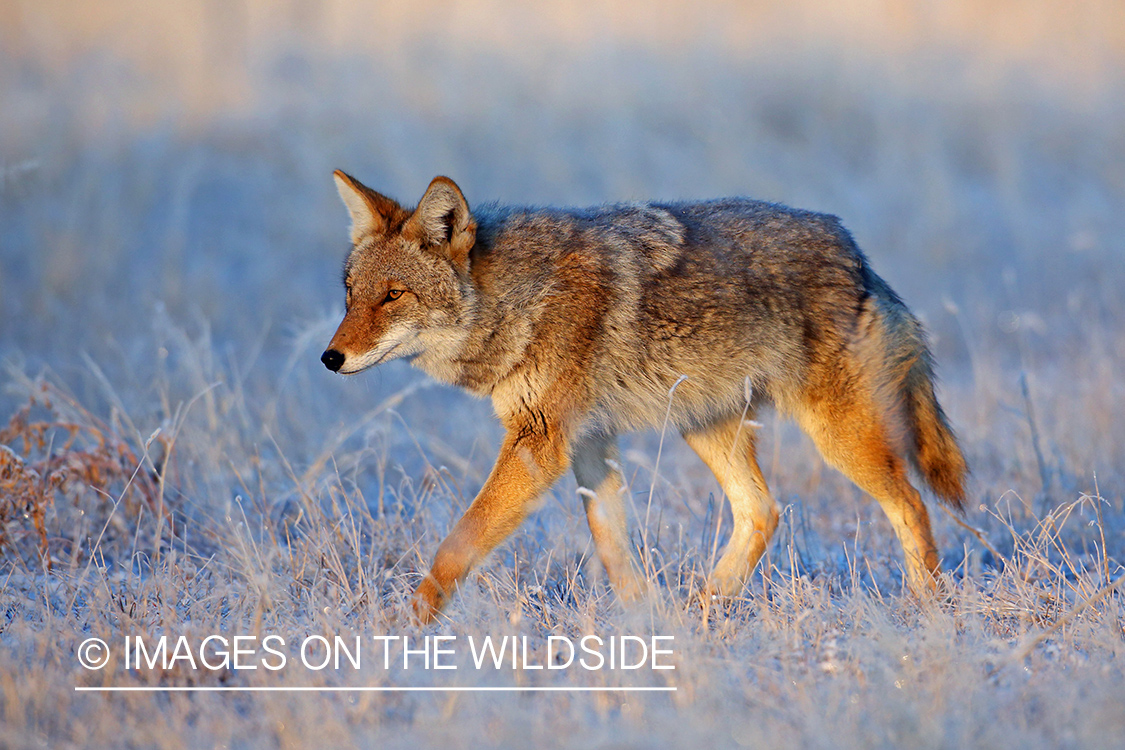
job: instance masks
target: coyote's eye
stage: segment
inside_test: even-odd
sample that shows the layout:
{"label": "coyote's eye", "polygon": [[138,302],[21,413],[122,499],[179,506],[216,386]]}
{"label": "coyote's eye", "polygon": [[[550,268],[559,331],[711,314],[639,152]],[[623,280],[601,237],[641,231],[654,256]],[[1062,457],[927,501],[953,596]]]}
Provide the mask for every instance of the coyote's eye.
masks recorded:
{"label": "coyote's eye", "polygon": [[397,300],[403,295],[404,291],[400,290],[393,289],[388,291],[387,295],[384,301],[384,303],[391,301]]}

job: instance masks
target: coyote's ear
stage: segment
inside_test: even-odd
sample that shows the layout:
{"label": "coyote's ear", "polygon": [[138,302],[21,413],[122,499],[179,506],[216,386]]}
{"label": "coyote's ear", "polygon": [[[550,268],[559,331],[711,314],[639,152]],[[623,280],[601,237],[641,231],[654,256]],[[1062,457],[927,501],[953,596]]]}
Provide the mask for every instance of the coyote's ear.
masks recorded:
{"label": "coyote's ear", "polygon": [[351,216],[351,235],[353,243],[357,243],[364,237],[370,235],[380,235],[386,233],[392,216],[403,211],[397,202],[372,190],[340,170],[335,170],[334,177],[339,194]]}
{"label": "coyote's ear", "polygon": [[463,271],[467,270],[469,253],[475,242],[476,225],[462,192],[450,178],[440,176],[434,178],[407,225],[423,242],[444,251],[456,267]]}

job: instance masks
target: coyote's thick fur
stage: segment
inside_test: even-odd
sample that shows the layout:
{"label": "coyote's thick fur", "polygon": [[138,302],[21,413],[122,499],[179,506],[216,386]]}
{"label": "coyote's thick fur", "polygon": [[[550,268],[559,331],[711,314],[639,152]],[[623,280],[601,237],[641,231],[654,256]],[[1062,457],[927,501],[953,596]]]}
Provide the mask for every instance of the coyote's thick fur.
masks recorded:
{"label": "coyote's thick fur", "polygon": [[336,184],[351,216],[353,249],[345,265],[346,315],[321,359],[330,370],[350,374],[402,356],[437,379],[490,398],[507,432],[494,467],[479,494],[438,549],[432,569],[417,589],[414,608],[422,622],[433,618],[471,568],[518,526],[537,498],[570,468],[576,476],[599,557],[619,595],[633,598],[643,589],[630,552],[614,439],[620,432],[661,425],[666,416],[715,474],[731,503],[735,526],[709,582],[714,594],[737,594],[767,547],[779,514],[755,458],[755,430],[742,419],[767,403],[799,422],[828,461],[881,503],[904,549],[908,582],[917,594],[932,590],[940,566],[926,509],[906,474],[909,463],[938,497],[959,510],[964,500],[966,464],[934,391],[931,357],[919,322],[870,265],[836,217],[745,199],[674,203],[636,203],[575,210],[486,205],[471,211],[456,183],[437,176],[413,211],[338,172]]}

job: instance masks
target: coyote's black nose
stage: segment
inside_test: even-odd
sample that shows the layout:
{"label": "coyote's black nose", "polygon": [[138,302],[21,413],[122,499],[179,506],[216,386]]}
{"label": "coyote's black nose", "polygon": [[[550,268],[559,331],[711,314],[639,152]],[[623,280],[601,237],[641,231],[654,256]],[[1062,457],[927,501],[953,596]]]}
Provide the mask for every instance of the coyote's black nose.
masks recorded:
{"label": "coyote's black nose", "polygon": [[341,352],[333,349],[328,349],[322,354],[321,361],[328,369],[334,372],[338,372],[344,362],[345,358]]}

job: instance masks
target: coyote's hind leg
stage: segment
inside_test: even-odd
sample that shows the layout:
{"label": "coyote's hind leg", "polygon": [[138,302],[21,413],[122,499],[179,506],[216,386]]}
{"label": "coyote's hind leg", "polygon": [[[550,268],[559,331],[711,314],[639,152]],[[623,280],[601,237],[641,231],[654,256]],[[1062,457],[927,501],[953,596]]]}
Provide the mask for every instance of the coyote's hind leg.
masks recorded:
{"label": "coyote's hind leg", "polygon": [[908,583],[915,595],[922,596],[934,592],[940,564],[927,511],[918,492],[908,481],[904,459],[892,446],[881,411],[861,393],[824,400],[804,409],[798,416],[801,426],[810,436],[827,462],[838,469],[858,486],[878,501],[889,519],[904,551]]}
{"label": "coyote's hind leg", "polygon": [[753,427],[740,424],[741,416],[734,416],[703,429],[683,432],[683,437],[713,472],[731,503],[734,527],[725,551],[709,578],[709,588],[714,593],[729,596],[739,593],[765,551],[778,524],[779,513],[756,460]]}

